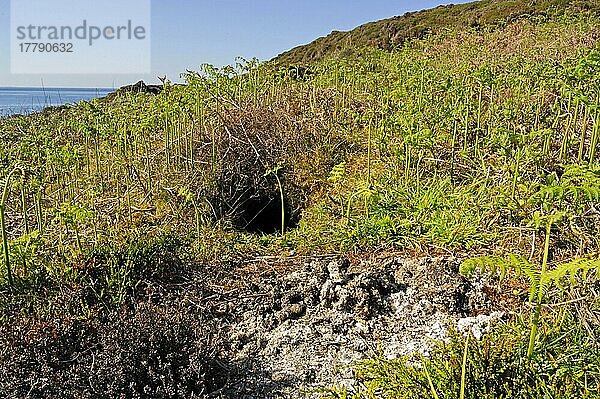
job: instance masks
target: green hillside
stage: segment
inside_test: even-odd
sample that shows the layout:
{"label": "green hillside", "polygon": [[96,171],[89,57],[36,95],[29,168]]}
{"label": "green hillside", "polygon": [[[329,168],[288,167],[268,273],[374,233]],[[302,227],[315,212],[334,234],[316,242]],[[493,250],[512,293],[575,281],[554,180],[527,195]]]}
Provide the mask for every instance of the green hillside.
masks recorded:
{"label": "green hillside", "polygon": [[[32,388],[20,380],[41,377],[55,393],[65,384],[80,397],[96,397],[87,387],[89,378],[74,359],[88,352],[109,362],[111,355],[92,337],[115,328],[147,350],[146,342],[164,343],[164,364],[154,365],[129,353],[133,365],[102,381],[125,381],[103,397],[181,397],[224,388],[204,379],[209,369],[194,369],[186,359],[215,355],[208,338],[192,345],[189,337],[229,313],[201,307],[204,300],[219,292],[238,292],[245,283],[226,280],[234,270],[245,269],[250,259],[292,259],[285,272],[292,272],[312,256],[343,254],[356,258],[390,254],[413,256],[445,255],[464,260],[463,273],[478,271],[494,282],[501,275],[524,289],[522,314],[513,314],[485,340],[466,342],[460,336],[432,351],[430,359],[372,359],[356,365],[354,375],[365,391],[353,392],[324,386],[326,397],[455,398],[466,386],[468,398],[598,397],[600,387],[599,316],[600,161],[600,5],[591,1],[486,1],[425,11],[365,25],[350,33],[336,33],[263,64],[253,61],[219,69],[207,65],[185,75],[187,85],[164,84],[159,94],[122,92],[109,98],[0,120],[0,225],[2,232],[0,287],[0,363],[0,370],[13,377],[0,382],[0,397],[25,397]],[[168,379],[178,388],[175,395],[144,394]],[[141,317],[134,309],[160,303],[162,311]],[[127,384],[128,378],[152,379],[148,386]],[[193,303],[200,311],[181,310],[181,303]],[[91,332],[81,337],[75,332],[79,324]],[[300,71],[286,64],[308,64]],[[168,369],[177,358],[182,369]],[[190,316],[199,323],[189,332]],[[159,333],[150,328],[158,317]],[[122,341],[109,333],[112,344]]]}
{"label": "green hillside", "polygon": [[325,37],[320,38],[309,44],[296,47],[277,56],[272,62],[283,65],[305,64],[331,57],[357,55],[365,48],[377,48],[389,51],[399,48],[407,41],[454,30],[487,30],[501,28],[515,21],[522,19],[540,22],[566,13],[591,12],[597,14],[600,10],[600,5],[594,1],[550,0],[536,0],[532,1],[516,0],[499,1],[484,0],[465,4],[442,6],[430,10],[408,13],[404,15],[365,24],[348,32],[335,31]]}

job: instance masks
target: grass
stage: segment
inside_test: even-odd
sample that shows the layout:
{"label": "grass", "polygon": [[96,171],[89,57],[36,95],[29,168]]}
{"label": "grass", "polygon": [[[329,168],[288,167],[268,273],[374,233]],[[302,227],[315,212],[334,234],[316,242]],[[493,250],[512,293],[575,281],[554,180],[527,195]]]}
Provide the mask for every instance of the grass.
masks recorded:
{"label": "grass", "polygon": [[[386,34],[380,24],[404,24],[388,47],[361,49],[360,57],[331,57],[328,49],[304,52],[314,62],[306,69],[278,66],[297,58],[293,54],[265,64],[241,60],[236,65],[219,69],[208,65],[184,75],[187,85],[173,85],[166,80],[159,95],[127,93],[23,117],[15,116],[0,120],[0,176],[7,186],[0,210],[4,243],[0,299],[4,323],[20,317],[86,317],[103,309],[115,309],[136,299],[146,281],[166,282],[184,278],[191,269],[205,271],[236,266],[241,258],[269,254],[402,250],[420,253],[450,253],[462,257],[505,254],[507,248],[532,264],[544,264],[551,270],[574,259],[598,258],[600,165],[598,161],[600,71],[599,20],[595,3],[550,1],[533,2],[481,2],[430,11],[363,27],[348,35]],[[356,365],[366,397],[399,397],[408,388],[417,397],[461,395],[483,397],[566,397],[597,393],[597,357],[588,339],[594,328],[583,328],[568,306],[552,316],[538,297],[539,317],[533,351],[522,347],[524,323],[514,321],[482,342],[460,339],[441,346],[431,359],[421,359],[422,368],[404,359],[391,362],[377,359]],[[537,223],[559,211],[563,217],[551,228]],[[65,307],[61,299],[73,292],[78,305]],[[22,172],[20,181],[9,178],[17,166]],[[543,296],[544,305],[566,293]]]}

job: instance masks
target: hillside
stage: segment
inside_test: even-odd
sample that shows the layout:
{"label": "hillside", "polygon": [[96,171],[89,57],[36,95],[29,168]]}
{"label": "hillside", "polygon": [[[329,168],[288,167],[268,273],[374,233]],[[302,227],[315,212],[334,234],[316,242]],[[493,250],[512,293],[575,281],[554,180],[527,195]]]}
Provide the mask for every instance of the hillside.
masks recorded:
{"label": "hillside", "polygon": [[569,0],[513,0],[505,1],[483,0],[465,4],[441,6],[434,9],[408,13],[404,15],[365,24],[351,31],[345,32],[336,31],[309,44],[296,47],[277,56],[271,61],[279,65],[305,64],[336,56],[356,55],[365,48],[376,48],[388,51],[401,47],[406,41],[423,37],[441,32],[466,29],[493,29],[502,27],[520,19],[526,19],[540,21],[568,12],[574,13],[591,11],[597,14],[600,10],[599,2],[588,0],[577,1]]}
{"label": "hillside", "polygon": [[[289,60],[313,60],[303,69],[256,61],[220,68],[206,65],[185,74],[187,85],[131,86],[106,98],[0,120],[0,373],[0,397],[15,398],[451,398],[597,398],[600,391],[600,115],[600,19],[595,2],[505,1],[442,8],[361,27],[370,31],[346,49],[360,51],[361,57],[338,57],[328,51],[308,51]],[[410,21],[415,26],[437,26],[434,35],[417,35],[397,46],[369,46],[369,39],[391,33],[376,26]],[[393,36],[399,44],[407,31],[399,30]]]}

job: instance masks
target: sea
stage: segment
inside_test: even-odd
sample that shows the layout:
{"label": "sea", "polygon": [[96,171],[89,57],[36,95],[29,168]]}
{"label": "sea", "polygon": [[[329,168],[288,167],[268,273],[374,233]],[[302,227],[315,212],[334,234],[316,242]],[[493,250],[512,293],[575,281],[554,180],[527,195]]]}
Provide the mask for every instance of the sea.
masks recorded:
{"label": "sea", "polygon": [[73,104],[83,100],[88,101],[95,98],[104,97],[115,89],[101,88],[18,88],[0,87],[0,117],[5,117],[14,114],[20,114],[24,115],[39,111],[49,106],[58,106],[68,104]]}

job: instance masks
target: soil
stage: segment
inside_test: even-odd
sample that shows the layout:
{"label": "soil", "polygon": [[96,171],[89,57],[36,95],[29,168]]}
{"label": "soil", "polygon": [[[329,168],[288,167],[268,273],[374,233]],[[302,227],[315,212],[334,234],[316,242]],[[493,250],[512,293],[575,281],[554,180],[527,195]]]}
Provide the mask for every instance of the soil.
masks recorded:
{"label": "soil", "polygon": [[480,336],[504,315],[500,305],[492,301],[487,293],[496,290],[480,278],[468,280],[459,275],[457,260],[449,258],[407,259],[392,257],[374,262],[366,261],[352,265],[348,259],[334,257],[308,261],[298,270],[274,278],[270,274],[253,283],[255,295],[237,298],[227,304],[235,316],[234,321],[221,326],[227,331],[229,347],[228,357],[243,373],[227,388],[225,397],[246,398],[296,398],[307,397],[306,393],[322,387],[345,385],[350,388],[353,382],[349,365],[353,362],[373,356],[397,357],[419,351],[426,355],[433,341],[446,339],[450,328],[471,332],[476,336]]}
{"label": "soil", "polygon": [[510,312],[510,302],[498,287],[480,278],[466,279],[458,274],[458,260],[446,257],[409,259],[389,255],[381,259],[353,261],[337,256],[279,259],[257,259],[213,279],[198,279],[172,286],[147,286],[145,297],[120,311],[82,321],[53,320],[39,326],[21,322],[0,327],[0,372],[7,377],[0,381],[0,397],[23,398],[299,398],[315,396],[310,390],[334,385],[352,387],[350,363],[377,355],[391,358],[416,352],[427,354],[433,340],[445,340],[450,328],[471,332],[477,337]]}

